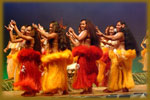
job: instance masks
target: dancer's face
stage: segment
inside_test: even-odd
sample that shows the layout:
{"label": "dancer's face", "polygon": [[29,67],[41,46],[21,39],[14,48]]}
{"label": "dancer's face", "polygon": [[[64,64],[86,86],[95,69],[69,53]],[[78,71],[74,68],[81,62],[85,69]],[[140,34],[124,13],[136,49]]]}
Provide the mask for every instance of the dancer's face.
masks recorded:
{"label": "dancer's face", "polygon": [[114,27],[112,26],[110,26],[109,30],[109,34],[112,35],[114,35]]}
{"label": "dancer's face", "polygon": [[54,32],[53,24],[52,23],[49,25],[49,29],[50,33]]}
{"label": "dancer's face", "polygon": [[81,31],[85,30],[86,26],[86,20],[85,22],[84,20],[80,22],[80,27]]}
{"label": "dancer's face", "polygon": [[29,36],[31,35],[32,28],[33,27],[29,26],[25,29],[25,34]]}
{"label": "dancer's face", "polygon": [[26,27],[24,26],[22,26],[20,32],[21,30],[21,34],[22,32],[24,35]]}
{"label": "dancer's face", "polygon": [[119,22],[117,22],[116,27],[117,31],[120,31],[122,26],[121,27],[121,23]]}

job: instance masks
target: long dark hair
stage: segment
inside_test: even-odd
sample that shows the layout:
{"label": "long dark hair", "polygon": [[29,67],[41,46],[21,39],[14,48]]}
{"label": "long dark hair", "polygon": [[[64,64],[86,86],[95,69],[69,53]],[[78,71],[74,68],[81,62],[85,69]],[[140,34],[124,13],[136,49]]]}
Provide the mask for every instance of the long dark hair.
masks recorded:
{"label": "long dark hair", "polygon": [[34,28],[35,35],[33,36],[34,38],[35,43],[34,44],[34,50],[39,51],[41,54],[41,43],[40,38],[41,40],[41,36],[37,31],[36,32]]}
{"label": "long dark hair", "polygon": [[[49,23],[54,25],[53,26],[54,32],[58,34],[60,31],[60,27],[58,23],[59,22],[53,21],[52,21]],[[50,39],[48,40],[50,48],[53,48],[53,43],[54,39]]]}
{"label": "long dark hair", "polygon": [[85,21],[86,23],[86,29],[88,33],[89,35],[90,33],[91,45],[95,45],[95,46],[99,47],[100,42],[99,39],[98,35],[96,33],[97,31],[95,26],[90,20],[86,19],[82,19],[81,21]]}
{"label": "long dark hair", "polygon": [[[30,36],[34,38],[34,43],[33,48],[35,51],[39,51],[41,54],[41,40],[40,42],[41,35],[30,25],[26,25],[26,27],[31,27],[32,28],[31,31]],[[26,41],[26,45],[30,45],[32,43],[30,41]]]}
{"label": "long dark hair", "polygon": [[[66,35],[65,32],[66,34],[66,28],[65,30],[62,26],[61,28],[60,25],[57,21],[53,21],[49,24],[53,24],[54,30],[54,32],[58,34],[58,50],[61,50],[62,51],[66,49],[70,49],[71,50],[70,40],[69,39]],[[50,39],[49,42],[51,48],[53,48],[53,43],[54,39]]]}
{"label": "long dark hair", "polygon": [[71,50],[70,40],[66,35],[66,29],[60,28],[60,31],[58,39],[58,49],[62,51],[66,49],[70,49]]}
{"label": "long dark hair", "polygon": [[134,37],[132,33],[125,22],[120,20],[121,21],[117,21],[121,23],[122,26],[124,23],[125,27],[124,29],[123,27],[121,31],[124,33],[125,39],[125,48],[126,50],[131,49],[135,49],[136,51],[137,57],[140,53],[139,48],[137,44],[137,42]]}

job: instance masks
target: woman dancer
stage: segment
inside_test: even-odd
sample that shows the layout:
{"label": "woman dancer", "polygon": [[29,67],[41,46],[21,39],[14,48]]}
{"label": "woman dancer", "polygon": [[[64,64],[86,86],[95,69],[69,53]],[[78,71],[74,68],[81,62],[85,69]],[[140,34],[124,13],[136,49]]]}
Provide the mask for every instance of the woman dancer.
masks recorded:
{"label": "woman dancer", "polygon": [[52,21],[49,26],[49,33],[44,31],[42,26],[40,25],[33,24],[33,28],[34,26],[38,32],[43,36],[48,39],[49,43],[49,52],[46,53],[48,54],[43,55],[41,59],[43,64],[44,70],[44,72],[42,78],[42,85],[43,95],[53,95],[59,93],[60,95],[69,93],[68,92],[67,75],[67,65],[72,63],[73,59],[71,51],[67,49],[70,49],[70,46],[67,38],[65,35],[65,29],[61,28],[57,21]]}
{"label": "woman dancer", "polygon": [[[101,87],[102,86],[107,87],[108,83],[109,75],[110,71],[111,61],[109,57],[109,50],[113,50],[116,46],[117,45],[117,41],[116,40],[114,41],[108,39],[106,42],[106,39],[104,38],[105,37],[101,38],[101,42],[106,45],[103,45],[102,49],[103,51],[103,55],[100,60],[99,69],[99,73],[97,77],[97,79]],[[111,24],[108,29],[107,37],[108,35],[112,36],[115,35],[114,28],[113,24],[112,26]],[[97,31],[101,32],[100,31],[97,26]]]}
{"label": "woman dancer", "polygon": [[102,55],[102,51],[99,47],[99,39],[96,34],[96,30],[95,26],[91,23],[92,22],[86,19],[82,19],[84,20],[81,20],[80,25],[81,32],[79,36],[77,35],[76,34],[72,28],[69,28],[68,32],[74,36],[79,42],[79,46],[75,47],[72,52],[73,56],[78,56],[78,62],[77,60],[78,65],[77,76],[76,76],[72,85],[74,89],[83,89],[83,92],[80,93],[83,94],[92,93],[92,84],[94,83],[98,86],[97,78],[98,70],[98,69],[96,65],[96,60],[98,60]]}
{"label": "woman dancer", "polygon": [[[147,38],[149,37],[145,36],[141,44],[141,46],[143,49],[141,52],[142,59],[140,61],[143,65],[143,71],[147,71],[147,55],[148,57],[146,46],[143,45],[146,45],[147,42]],[[148,32],[147,31],[147,33],[148,33]],[[147,35],[147,34],[146,33],[146,35]]]}
{"label": "woman dancer", "polygon": [[130,88],[133,88],[134,87],[134,83],[132,75],[132,62],[133,60],[136,56],[136,51],[132,49],[126,50],[125,49],[125,40],[126,38],[124,34],[126,34],[121,31],[122,28],[120,20],[119,23],[118,21],[116,26],[117,30],[117,33],[115,35],[111,36],[107,36],[103,34],[102,34],[99,32],[98,34],[108,39],[113,40],[118,40],[118,46],[114,50],[109,52],[109,56],[111,60],[111,68],[109,78],[108,88],[103,92],[112,92],[117,91],[122,89],[124,93],[125,92],[128,92]]}
{"label": "woman dancer", "polygon": [[[10,37],[10,41],[9,41],[7,46],[4,50],[4,52],[7,52],[8,49],[12,49],[11,50],[8,56],[7,57],[7,70],[8,78],[10,79],[15,78],[14,74],[15,74],[16,71],[15,71],[18,66],[18,61],[15,59],[13,59],[17,57],[15,57],[21,48],[21,44],[23,41],[23,39],[19,38],[18,39],[16,35],[13,35],[13,29],[10,24],[7,28],[7,26],[4,27],[9,31]],[[21,32],[24,33],[25,29],[25,26],[22,26],[21,28]]]}
{"label": "woman dancer", "polygon": [[21,68],[18,82],[16,82],[15,81],[14,86],[18,86],[22,89],[20,90],[26,91],[22,94],[20,95],[25,96],[35,96],[35,94],[39,92],[41,88],[41,84],[40,80],[41,76],[41,73],[39,69],[40,63],[41,62],[40,60],[41,56],[40,53],[41,48],[39,44],[40,44],[40,39],[38,33],[35,33],[34,29],[30,26],[27,26],[26,29],[25,35],[20,32],[17,27],[16,22],[12,20],[10,23],[11,24],[14,26],[14,29],[18,35],[20,37],[26,40],[25,47],[25,48],[21,50],[18,54],[18,59],[21,64]]}

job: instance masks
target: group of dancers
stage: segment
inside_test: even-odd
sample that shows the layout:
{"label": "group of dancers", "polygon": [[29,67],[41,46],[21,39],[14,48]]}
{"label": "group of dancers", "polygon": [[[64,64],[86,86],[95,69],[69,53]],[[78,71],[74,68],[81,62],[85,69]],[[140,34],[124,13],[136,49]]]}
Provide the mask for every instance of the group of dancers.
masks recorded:
{"label": "group of dancers", "polygon": [[[76,62],[76,72],[74,75],[72,86],[75,89],[80,89],[84,90],[79,94],[87,94],[92,93],[92,87],[94,83],[97,86],[104,86],[107,88],[102,92],[113,92],[122,90],[123,92],[127,92],[134,87],[134,83],[132,75],[132,62],[135,57],[139,53],[136,42],[133,36],[129,31],[128,27],[124,22],[120,21],[117,22],[116,27],[111,25],[106,28],[105,33],[102,33],[97,26],[94,25],[91,21],[86,19],[82,19],[78,28],[79,34],[76,34],[73,28],[69,27],[69,29],[61,23],[54,21],[50,22],[49,27],[49,32],[46,32],[43,26],[32,23],[32,25],[25,25],[19,30],[15,21],[11,20],[8,26],[4,27],[9,31],[10,39],[8,44],[4,51],[5,53],[10,47],[11,51],[7,57],[7,70],[9,79],[14,78],[14,90],[23,90],[24,92],[21,96],[35,96],[38,92],[42,91],[42,95],[50,95],[59,94],[63,95],[68,94],[67,67],[68,65]],[[17,35],[13,34],[14,30]]]}

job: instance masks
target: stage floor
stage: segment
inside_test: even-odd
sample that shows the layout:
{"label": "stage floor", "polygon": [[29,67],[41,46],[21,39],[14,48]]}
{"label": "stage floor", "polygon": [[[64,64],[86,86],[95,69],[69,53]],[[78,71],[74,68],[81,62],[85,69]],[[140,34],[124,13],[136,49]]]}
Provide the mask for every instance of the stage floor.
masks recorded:
{"label": "stage floor", "polygon": [[[143,94],[145,93],[146,95],[147,89],[147,85],[136,85],[135,88],[131,89],[130,90],[129,92],[125,92],[119,91],[112,93],[107,93],[101,92],[106,88],[104,87],[94,87],[93,89],[93,93],[91,94],[79,94],[81,91],[74,90],[67,95],[61,95],[61,96],[57,94],[56,94],[51,97],[73,97],[77,98],[80,97],[78,98],[84,97],[82,98],[89,97],[109,97],[107,96],[112,97],[118,97],[116,96],[121,95],[123,96],[124,94],[124,97],[129,97],[131,95],[139,94]],[[21,97],[21,93],[23,93],[23,91],[3,91],[2,94],[2,96],[6,97],[10,96],[8,97]],[[46,97],[48,96],[44,96],[39,93],[36,97]]]}

